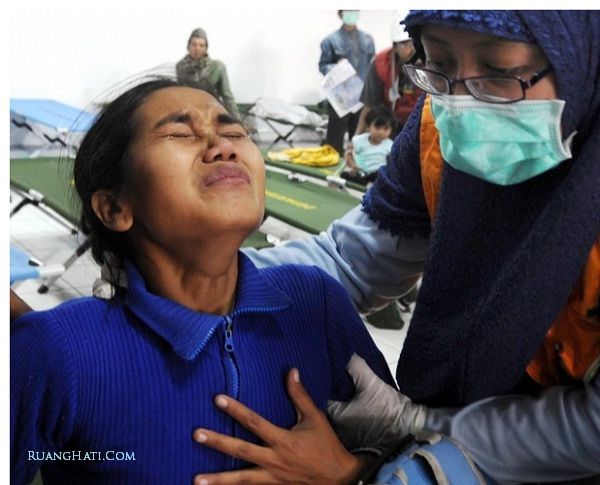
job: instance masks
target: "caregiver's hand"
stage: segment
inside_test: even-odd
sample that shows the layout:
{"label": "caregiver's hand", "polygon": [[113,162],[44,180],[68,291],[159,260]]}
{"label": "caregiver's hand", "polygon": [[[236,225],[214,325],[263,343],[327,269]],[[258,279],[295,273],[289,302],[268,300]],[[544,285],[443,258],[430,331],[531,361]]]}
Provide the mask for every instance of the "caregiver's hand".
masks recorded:
{"label": "caregiver's hand", "polygon": [[384,448],[410,434],[416,434],[423,430],[427,407],[413,403],[407,396],[402,394],[379,378],[370,368],[364,359],[354,353],[346,369],[353,379],[356,390],[352,400],[345,402],[330,401],[328,405],[328,412],[337,434],[346,447],[350,450],[361,447],[371,447]]}
{"label": "caregiver's hand", "polygon": [[233,418],[263,441],[265,445],[258,445],[204,429],[197,429],[194,433],[194,439],[198,442],[232,456],[258,465],[258,468],[212,474],[196,475],[194,483],[198,485],[250,484],[350,484],[359,476],[364,464],[361,459],[349,453],[338,440],[325,415],[316,407],[300,382],[298,370],[292,369],[287,377],[287,389],[298,415],[298,423],[290,430],[277,427],[240,403],[229,397],[220,395],[215,398],[215,404],[224,412]]}

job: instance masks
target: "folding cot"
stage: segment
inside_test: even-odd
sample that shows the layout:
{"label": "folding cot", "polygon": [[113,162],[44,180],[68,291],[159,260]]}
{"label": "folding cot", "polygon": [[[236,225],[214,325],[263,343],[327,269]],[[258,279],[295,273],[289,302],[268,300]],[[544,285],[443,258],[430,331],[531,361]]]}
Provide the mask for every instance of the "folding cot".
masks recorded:
{"label": "folding cot", "polygon": [[266,214],[312,234],[317,234],[325,230],[333,220],[339,218],[358,205],[360,201],[355,197],[344,192],[315,184],[308,181],[291,181],[286,174],[267,170]]}
{"label": "folding cot", "polygon": [[[11,131],[11,147],[18,146],[26,149],[31,146],[30,157],[34,158],[42,154],[52,147],[77,149],[80,139],[90,126],[96,115],[65,104],[57,101],[46,99],[10,99],[10,116],[11,122],[14,127]],[[31,133],[35,141],[33,145],[28,137]]]}
{"label": "folding cot", "polygon": [[357,192],[362,193],[366,192],[366,186],[353,182],[345,180],[338,176],[344,165],[344,161],[340,161],[337,165],[326,167],[312,167],[284,161],[272,160],[268,155],[268,150],[261,150],[267,167],[276,167],[292,174],[291,179],[296,178],[301,179],[305,176],[322,181],[326,185],[343,190],[350,189]]}
{"label": "folding cot", "polygon": [[[74,203],[73,184],[71,176],[74,159],[70,158],[39,157],[41,158],[30,158],[10,159],[10,175],[11,187],[27,197],[34,200],[35,205],[57,218],[73,231],[74,235],[78,233],[78,209]],[[89,240],[85,236],[75,251],[62,265],[65,271],[76,262],[78,258],[86,252],[89,247]],[[245,241],[244,246],[250,246],[259,248],[271,245],[265,234],[256,231]],[[37,290],[44,294],[61,274],[54,274]],[[32,190],[36,193],[44,195],[36,197],[30,196]]]}
{"label": "folding cot", "polygon": [[324,133],[322,127],[318,125],[313,125],[302,123],[298,123],[296,124],[284,119],[265,116],[252,115],[260,119],[273,131],[276,136],[274,140],[270,143],[269,148],[271,148],[281,141],[286,143],[289,147],[294,147],[292,138],[296,131],[297,130],[306,130],[316,134],[322,143],[324,140]]}
{"label": "folding cot", "polygon": [[275,136],[274,140],[269,144],[269,149],[281,141],[286,143],[290,147],[294,147],[293,138],[298,130],[305,130],[316,136],[321,144],[324,140],[327,120],[318,113],[312,111],[301,105],[288,103],[278,99],[270,98],[259,98],[249,107],[243,107],[242,119],[247,125],[251,119],[257,129],[257,120],[263,123]]}
{"label": "folding cot", "polygon": [[[24,203],[32,203],[67,227],[74,235],[78,233],[78,220],[77,212],[72,199],[71,185],[72,158],[31,158],[11,159],[10,166],[10,177],[11,187],[23,196],[23,202],[13,209],[11,216],[20,210]],[[86,252],[89,247],[88,239],[84,237],[75,251],[67,260],[62,263],[63,272],[75,263],[78,258]],[[46,282],[39,287],[38,292],[43,293],[59,278],[62,273],[49,276]]]}

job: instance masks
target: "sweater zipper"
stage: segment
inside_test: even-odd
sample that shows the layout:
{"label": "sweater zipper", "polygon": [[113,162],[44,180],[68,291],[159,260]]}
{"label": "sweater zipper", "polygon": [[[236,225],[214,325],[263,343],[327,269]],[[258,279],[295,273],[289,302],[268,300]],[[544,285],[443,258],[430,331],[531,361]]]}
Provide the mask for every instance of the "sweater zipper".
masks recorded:
{"label": "sweater zipper", "polygon": [[230,314],[224,316],[224,330],[225,338],[224,347],[226,354],[227,367],[228,367],[232,382],[232,388],[229,395],[235,399],[239,399],[240,385],[240,381],[239,370],[235,361],[233,334],[233,318],[243,314],[259,312],[262,313],[266,313],[274,308],[277,310],[285,308],[287,306],[278,306],[276,307],[255,307],[248,309],[237,310]]}
{"label": "sweater zipper", "polygon": [[[225,337],[224,344],[226,367],[228,368],[232,383],[229,395],[237,400],[239,399],[240,385],[240,381],[239,370],[235,361],[233,334],[233,318],[243,314],[259,312],[264,313],[271,311],[274,309],[278,310],[286,308],[287,306],[280,305],[275,307],[256,307],[244,309],[239,309],[235,311],[230,315],[225,315],[223,324]],[[235,458],[231,457],[231,470],[237,469],[239,461]],[[236,424],[233,420],[231,436],[236,437]]]}
{"label": "sweater zipper", "polygon": [[225,340],[224,346],[226,353],[226,359],[232,380],[232,386],[230,396],[237,400],[239,396],[239,373],[235,361],[233,337],[233,321],[232,316],[226,315],[224,324]]}
{"label": "sweater zipper", "polygon": [[[225,339],[224,343],[226,367],[227,367],[229,373],[231,385],[231,389],[228,389],[228,395],[237,400],[239,397],[239,372],[235,362],[233,336],[233,318],[229,315],[224,316],[224,329]],[[231,457],[231,470],[236,469],[237,458]],[[232,431],[231,436],[237,436],[236,429],[236,425],[234,421],[232,421]]]}

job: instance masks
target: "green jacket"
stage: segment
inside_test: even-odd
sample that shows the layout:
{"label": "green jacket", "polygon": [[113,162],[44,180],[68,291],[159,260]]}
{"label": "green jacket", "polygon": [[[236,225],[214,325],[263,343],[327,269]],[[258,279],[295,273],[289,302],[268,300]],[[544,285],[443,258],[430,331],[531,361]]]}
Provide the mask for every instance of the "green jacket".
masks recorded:
{"label": "green jacket", "polygon": [[183,84],[205,90],[209,92],[222,101],[223,104],[230,114],[239,119],[239,115],[235,100],[231,91],[225,65],[219,60],[212,59],[208,56],[200,59],[193,59],[187,55],[176,64],[176,73],[178,81]]}

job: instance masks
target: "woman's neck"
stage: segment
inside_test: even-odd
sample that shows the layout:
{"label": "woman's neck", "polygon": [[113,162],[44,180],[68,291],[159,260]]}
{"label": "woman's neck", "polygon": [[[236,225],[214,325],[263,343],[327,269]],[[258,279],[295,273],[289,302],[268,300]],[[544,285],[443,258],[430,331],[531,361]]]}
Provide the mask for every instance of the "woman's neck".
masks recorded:
{"label": "woman's neck", "polygon": [[193,310],[208,313],[224,315],[232,311],[235,301],[238,276],[238,246],[227,250],[221,247],[217,250],[213,245],[213,251],[208,248],[195,247],[191,252],[180,248],[176,255],[164,251],[160,247],[144,244],[143,250],[137,252],[134,259],[149,291],[183,305]]}

